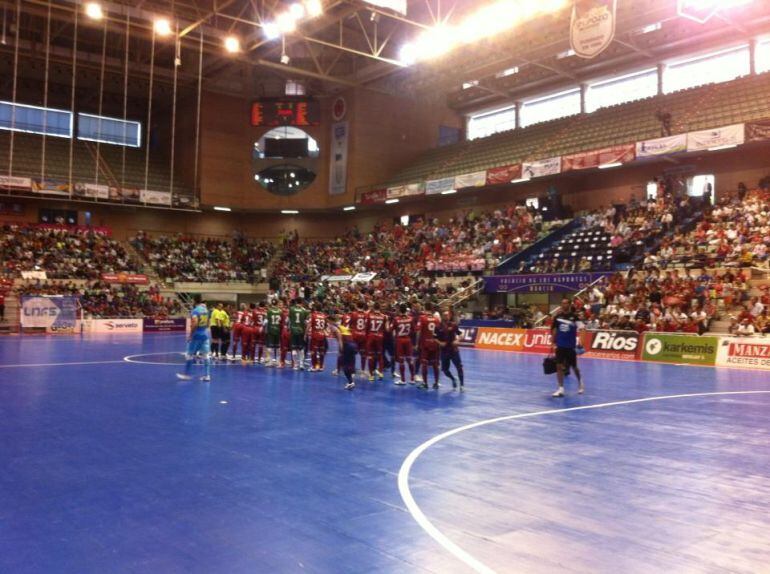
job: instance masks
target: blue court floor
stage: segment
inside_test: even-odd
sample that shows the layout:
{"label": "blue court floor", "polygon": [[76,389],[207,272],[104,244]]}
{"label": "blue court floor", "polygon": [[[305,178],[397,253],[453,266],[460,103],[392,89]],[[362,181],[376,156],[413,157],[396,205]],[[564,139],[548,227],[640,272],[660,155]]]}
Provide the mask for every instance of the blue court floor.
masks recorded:
{"label": "blue court floor", "polygon": [[12,337],[0,339],[0,573],[384,573],[527,572],[770,572],[770,376],[758,372],[587,360],[582,362],[588,392],[579,397],[571,380],[566,399],[549,398],[556,381],[541,374],[542,357],[464,350],[468,391],[462,396],[445,383],[438,392],[366,382],[350,393],[331,375],[236,366],[214,367],[212,384],[175,380],[184,338],[174,336]]}

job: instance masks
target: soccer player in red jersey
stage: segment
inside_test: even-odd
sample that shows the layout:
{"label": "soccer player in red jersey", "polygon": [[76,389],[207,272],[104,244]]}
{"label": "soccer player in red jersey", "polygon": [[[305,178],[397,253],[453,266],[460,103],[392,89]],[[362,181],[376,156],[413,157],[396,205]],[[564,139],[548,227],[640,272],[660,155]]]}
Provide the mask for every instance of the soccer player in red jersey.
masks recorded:
{"label": "soccer player in red jersey", "polygon": [[249,363],[253,358],[256,329],[254,323],[254,316],[255,304],[251,303],[248,310],[244,313],[241,334],[242,358],[242,364],[245,365]]}
{"label": "soccer player in red jersey", "polygon": [[381,312],[379,303],[375,302],[372,310],[366,315],[366,349],[369,361],[369,381],[373,381],[377,378],[382,379],[384,367],[383,344],[384,334],[388,326],[387,316]]}
{"label": "soccer player in red jersey", "polygon": [[326,314],[322,312],[320,304],[316,303],[313,307],[307,329],[310,339],[310,351],[312,359],[312,363],[311,372],[318,372],[323,371],[326,351],[326,334],[328,326],[328,320]]}
{"label": "soccer player in red jersey", "polygon": [[360,356],[361,366],[361,372],[366,372],[367,346],[367,313],[365,309],[365,305],[362,303],[358,305],[358,309],[353,311],[350,315],[350,327],[353,339],[356,344]]}
{"label": "soccer player in red jersey", "polygon": [[255,332],[253,344],[256,352],[252,352],[251,355],[254,359],[254,362],[262,364],[265,345],[267,317],[267,310],[263,301],[260,301],[252,313]]}
{"label": "soccer player in red jersey", "polygon": [[412,338],[414,331],[414,320],[407,312],[407,305],[401,304],[399,310],[401,313],[394,318],[392,326],[393,334],[395,341],[395,360],[399,365],[400,379],[396,381],[396,385],[406,385],[405,368],[405,361],[408,365],[410,374],[410,384],[415,384],[415,370],[413,360],[413,345]]}
{"label": "soccer player in red jersey", "polygon": [[428,364],[432,365],[434,374],[434,389],[439,389],[439,344],[436,338],[436,334],[441,323],[440,319],[434,315],[432,304],[429,302],[425,304],[425,312],[420,316],[419,325],[419,329],[417,333],[417,345],[420,351],[420,358],[422,370],[423,383],[419,386],[422,388],[428,388]]}
{"label": "soccer player in red jersey", "polygon": [[232,358],[233,360],[237,359],[237,355],[238,345],[241,341],[243,324],[243,318],[246,312],[246,304],[241,303],[239,310],[233,315],[232,344]]}

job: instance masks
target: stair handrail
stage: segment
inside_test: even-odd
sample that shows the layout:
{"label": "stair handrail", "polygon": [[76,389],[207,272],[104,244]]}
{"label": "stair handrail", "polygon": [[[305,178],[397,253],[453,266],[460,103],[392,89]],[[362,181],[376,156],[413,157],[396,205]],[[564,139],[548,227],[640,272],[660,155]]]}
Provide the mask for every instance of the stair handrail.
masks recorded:
{"label": "stair handrail", "polygon": [[[588,285],[582,289],[578,291],[573,295],[573,299],[578,297],[584,293],[591,289],[598,283],[604,280],[606,276],[600,276]],[[552,316],[559,310],[560,306],[559,304],[546,314],[534,323],[533,327],[537,328],[546,318]]]}

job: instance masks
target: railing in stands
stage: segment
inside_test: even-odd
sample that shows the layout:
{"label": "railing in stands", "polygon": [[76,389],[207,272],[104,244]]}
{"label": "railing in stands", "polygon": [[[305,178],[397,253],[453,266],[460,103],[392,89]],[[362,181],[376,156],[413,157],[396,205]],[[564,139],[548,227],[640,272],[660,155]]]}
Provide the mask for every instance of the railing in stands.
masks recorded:
{"label": "railing in stands", "polygon": [[[594,287],[598,283],[604,280],[604,277],[600,277],[582,289],[577,292],[572,296],[573,300]],[[540,325],[544,322],[546,318],[551,316],[559,310],[560,306],[561,305],[557,305],[547,314],[534,323],[534,327],[538,327]]]}
{"label": "railing in stands", "polygon": [[484,282],[483,278],[479,278],[472,284],[460,290],[443,300],[439,304],[440,307],[450,307],[458,305],[464,302],[469,298],[474,296],[483,290]]}

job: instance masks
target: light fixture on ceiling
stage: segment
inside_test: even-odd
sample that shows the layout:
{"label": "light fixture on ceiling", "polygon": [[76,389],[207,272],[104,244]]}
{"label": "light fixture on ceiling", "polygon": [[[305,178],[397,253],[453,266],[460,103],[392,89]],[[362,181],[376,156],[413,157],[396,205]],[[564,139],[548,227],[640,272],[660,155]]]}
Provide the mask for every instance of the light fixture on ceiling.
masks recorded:
{"label": "light fixture on ceiling", "polygon": [[299,214],[299,212],[298,210],[290,209],[283,209],[282,211],[281,209],[281,214],[294,215]]}
{"label": "light fixture on ceiling", "polygon": [[307,12],[310,17],[315,17],[320,16],[323,12],[323,6],[321,0],[305,0],[305,7]]}
{"label": "light fixture on ceiling", "polygon": [[231,212],[232,210],[231,208],[222,206],[215,206],[213,207],[214,211],[225,212]]}
{"label": "light fixture on ceiling", "polygon": [[389,199],[385,201],[385,204],[394,204],[399,203],[399,199],[395,198],[397,199]]}
{"label": "light fixture on ceiling", "polygon": [[93,20],[101,20],[103,17],[103,10],[101,4],[97,2],[89,2],[85,4],[85,12],[86,16]]}
{"label": "light fixture on ceiling", "polygon": [[612,163],[607,163],[599,165],[598,168],[601,169],[607,169],[621,166],[624,165],[620,162],[610,162]]}
{"label": "light fixture on ceiling", "polygon": [[280,35],[280,30],[276,22],[266,22],[262,27],[263,32],[267,40],[272,40],[278,38]]}
{"label": "light fixture on ceiling", "polygon": [[159,36],[164,37],[171,35],[172,31],[171,25],[170,21],[166,18],[160,17],[155,20],[153,29],[155,33]]}
{"label": "light fixture on ceiling", "polygon": [[356,210],[356,207],[354,206],[347,206],[343,208],[343,211],[352,211]]}
{"label": "light fixture on ceiling", "polygon": [[539,0],[535,2],[524,2],[520,0],[498,0],[479,9],[468,16],[456,26],[441,24],[424,31],[410,42],[411,47],[407,49],[408,43],[403,46],[401,52],[401,64],[408,65],[414,62],[438,57],[463,44],[470,44],[495,35],[539,16],[556,12],[572,3],[567,0]]}
{"label": "light fixture on ceiling", "polygon": [[707,151],[718,151],[736,148],[738,144],[728,144],[724,145],[718,146],[707,148]]}
{"label": "light fixture on ceiling", "polygon": [[454,189],[450,189],[452,190],[446,190],[441,192],[441,195],[445,195],[456,194],[458,190]]}
{"label": "light fixture on ceiling", "polygon": [[227,52],[232,54],[240,52],[240,41],[236,36],[230,35],[224,39],[224,47]]}

